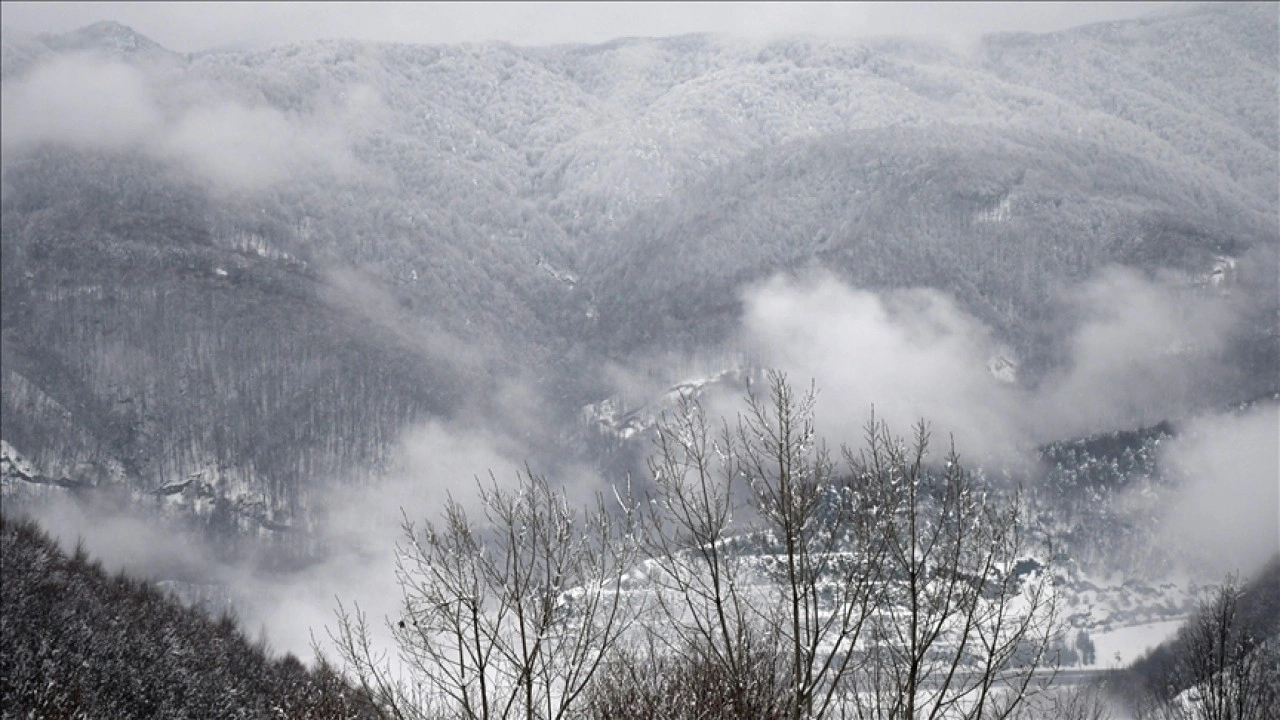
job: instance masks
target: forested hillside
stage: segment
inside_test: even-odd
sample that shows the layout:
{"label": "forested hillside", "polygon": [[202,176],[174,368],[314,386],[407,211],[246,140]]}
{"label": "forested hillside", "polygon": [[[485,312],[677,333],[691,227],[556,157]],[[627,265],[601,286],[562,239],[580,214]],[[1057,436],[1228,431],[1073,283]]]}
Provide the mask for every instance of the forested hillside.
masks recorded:
{"label": "forested hillside", "polygon": [[1174,637],[1157,647],[1111,678],[1112,694],[1128,711],[1140,718],[1165,717],[1182,711],[1191,717],[1268,718],[1280,696],[1280,557],[1275,557],[1248,582],[1228,577],[1223,586],[1201,605]]}
{"label": "forested hillside", "polygon": [[[1080,349],[1122,342],[1077,331],[1090,313],[1163,303],[1180,331],[1131,342],[1186,371],[1142,425],[1274,396],[1280,364],[1280,148],[1279,27],[1275,5],[1227,3],[1053,33],[991,35],[964,51],[907,39],[743,39],[702,35],[535,48],[493,43],[439,46],[327,41],[244,51],[171,52],[122,25],[106,22],[63,35],[28,36],[5,28],[2,49],[3,163],[0,305],[5,503],[18,508],[69,495],[87,504],[127,504],[183,521],[233,557],[255,557],[260,544],[281,549],[286,566],[319,559],[330,490],[372,487],[411,456],[436,473],[459,443],[454,434],[422,451],[412,440],[447,428],[501,441],[504,458],[556,471],[629,467],[637,450],[583,428],[584,408],[690,379],[775,360],[743,340],[754,290],[773,277],[805,286],[824,276],[866,293],[933,290],[982,340],[1005,374],[954,404],[972,406],[991,396],[1035,419],[1043,461],[1025,477],[1052,476],[1071,507],[1089,505],[1071,438],[1118,430],[1079,419],[1054,425],[1047,387],[1069,400],[1085,394],[1067,380],[1096,369]],[[1062,299],[1117,266],[1159,289],[1137,298],[1108,296],[1081,310]],[[959,334],[925,324],[906,334],[908,347]],[[1141,474],[1146,435],[1120,472]],[[1125,358],[1115,363],[1135,378],[1159,374]],[[1081,511],[1080,537],[1107,522]],[[451,489],[487,468],[431,483]]]}
{"label": "forested hillside", "polygon": [[[934,287],[945,291],[1044,369],[1064,353],[1045,321],[1055,284],[1084,279],[1110,263],[1179,271],[1191,283],[1211,272],[1218,256],[1238,257],[1274,242],[1274,222],[1249,208],[1246,197],[1210,187],[1199,174],[1174,175],[1169,168],[1089,138],[1067,137],[1028,130],[942,124],[924,127],[870,130],[780,146],[728,165],[637,217],[619,233],[612,251],[600,250],[587,274],[598,299],[602,342],[624,353],[654,342],[675,341],[691,346],[731,329],[738,287],[781,270],[827,267],[858,288]],[[1265,298],[1274,288],[1251,270],[1245,292]],[[697,284],[687,279],[692,268],[704,276]]]}
{"label": "forested hillside", "polygon": [[110,577],[81,547],[69,556],[33,523],[0,517],[0,554],[4,576],[0,598],[0,659],[0,714],[7,718],[136,718],[281,717],[326,719],[377,717],[369,703],[329,668],[308,670],[295,658],[271,659],[267,647],[249,642],[230,615],[215,621],[199,610],[187,608],[143,581],[121,576]]}

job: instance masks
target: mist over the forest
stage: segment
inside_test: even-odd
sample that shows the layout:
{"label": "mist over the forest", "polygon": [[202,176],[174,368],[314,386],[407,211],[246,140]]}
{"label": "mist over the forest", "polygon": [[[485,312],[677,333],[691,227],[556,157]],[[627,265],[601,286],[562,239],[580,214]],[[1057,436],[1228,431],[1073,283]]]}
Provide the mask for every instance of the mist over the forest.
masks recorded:
{"label": "mist over the forest", "polygon": [[366,126],[378,118],[377,96],[370,89],[355,85],[310,112],[285,112],[264,103],[243,100],[209,82],[184,82],[170,65],[140,67],[92,53],[58,56],[19,79],[6,82],[3,91],[3,146],[7,154],[45,145],[65,145],[82,150],[143,152],[174,168],[188,172],[220,193],[256,192],[290,182],[329,182],[372,177],[372,172],[353,155],[351,127]]}
{"label": "mist over the forest", "polygon": [[1275,555],[1280,546],[1280,487],[1275,480],[1280,457],[1277,453],[1276,434],[1280,424],[1280,408],[1274,400],[1240,413],[1203,415],[1188,423],[1164,451],[1166,460],[1183,480],[1165,520],[1165,540],[1209,567],[1214,574],[1236,573],[1247,577]]}
{"label": "mist over the forest", "polygon": [[[450,498],[477,513],[477,484],[511,487],[520,472],[544,473],[586,503],[644,469],[630,458],[652,450],[643,421],[620,432],[596,411],[607,402],[640,419],[678,384],[772,367],[818,389],[817,426],[829,443],[857,445],[872,411],[900,434],[928,421],[938,457],[952,440],[965,462],[1030,485],[1051,482],[1044,447],[1170,425],[1143,487],[1165,490],[1153,538],[1184,555],[1201,578],[1256,568],[1280,547],[1276,399],[1280,355],[1275,52],[1273,8],[1218,6],[1039,34],[993,35],[935,46],[922,40],[689,36],[550,46],[397,44],[340,40],[185,54],[167,51],[118,24],[63,36],[6,36],[2,93],[4,417],[6,507],[21,505],[69,547],[80,536],[105,565],[155,579],[228,586],[251,632],[264,626],[274,647],[306,657],[340,599],[363,606],[376,626],[399,611],[395,564],[402,521],[436,520]],[[713,421],[742,409],[741,386],[715,381],[701,397]]]}
{"label": "mist over the forest", "polygon": [[1059,438],[1085,436],[1192,416],[1232,400],[1205,380],[1232,371],[1222,366],[1223,349],[1241,332],[1238,310],[1223,293],[1194,291],[1184,284],[1115,266],[1061,290],[1052,322],[1065,330],[1069,352],[1057,370],[1031,388],[992,368],[1008,361],[1016,373],[1017,355],[999,342],[993,330],[957,306],[953,297],[924,287],[879,293],[852,288],[824,272],[789,280],[780,276],[744,291],[744,319],[740,333],[742,345],[794,378],[812,378],[821,392],[823,425],[829,437],[856,441],[871,409],[893,427],[904,428],[926,419],[940,438],[952,437],[968,457],[996,463],[1023,459],[1039,445]]}

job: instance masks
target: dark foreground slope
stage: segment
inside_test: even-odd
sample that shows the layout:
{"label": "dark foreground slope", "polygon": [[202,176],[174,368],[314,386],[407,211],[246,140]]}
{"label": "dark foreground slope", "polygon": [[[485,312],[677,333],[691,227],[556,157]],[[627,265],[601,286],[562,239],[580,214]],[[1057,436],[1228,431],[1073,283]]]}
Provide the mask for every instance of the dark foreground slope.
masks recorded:
{"label": "dark foreground slope", "polygon": [[1276,702],[1280,702],[1280,555],[1276,555],[1248,582],[1240,586],[1232,578],[1186,622],[1177,635],[1120,672],[1114,680],[1118,698],[1129,705],[1139,718],[1172,716],[1161,712],[1188,702],[1189,714],[1176,717],[1236,718],[1243,720],[1272,718]]}
{"label": "dark foreground slope", "polygon": [[4,578],[0,591],[0,704],[4,718],[123,718],[146,717],[183,718],[359,718],[373,715],[355,692],[325,668],[310,672],[293,657],[270,660],[262,647],[250,643],[229,616],[215,622],[197,609],[186,608],[145,583],[122,576],[111,577],[79,550],[69,557],[32,522],[0,518],[0,555]]}

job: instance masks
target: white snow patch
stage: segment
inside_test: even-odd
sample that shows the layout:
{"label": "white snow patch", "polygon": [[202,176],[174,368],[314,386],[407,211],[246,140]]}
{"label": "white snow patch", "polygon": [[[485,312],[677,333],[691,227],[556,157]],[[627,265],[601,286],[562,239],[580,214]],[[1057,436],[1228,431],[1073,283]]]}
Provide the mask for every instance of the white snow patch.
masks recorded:
{"label": "white snow patch", "polygon": [[1095,663],[1091,667],[1101,669],[1126,666],[1165,641],[1171,639],[1187,619],[1181,618],[1133,626],[1121,627],[1106,631],[1094,632],[1090,634],[1096,649]]}
{"label": "white snow patch", "polygon": [[1008,384],[1016,384],[1017,380],[1018,363],[1006,354],[1003,353],[992,356],[988,361],[987,366],[989,371],[993,377],[1002,382]]}
{"label": "white snow patch", "polygon": [[37,474],[35,469],[31,463],[6,441],[0,439],[0,460],[5,466],[6,475],[10,467],[22,474],[28,476],[32,476]]}

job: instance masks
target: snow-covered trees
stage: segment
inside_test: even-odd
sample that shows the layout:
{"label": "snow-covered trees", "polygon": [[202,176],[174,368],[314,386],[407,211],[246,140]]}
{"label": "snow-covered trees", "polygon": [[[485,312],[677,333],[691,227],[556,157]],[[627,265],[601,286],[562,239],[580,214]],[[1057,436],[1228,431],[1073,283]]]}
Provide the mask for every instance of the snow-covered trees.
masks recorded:
{"label": "snow-covered trees", "polygon": [[1019,492],[984,487],[963,467],[953,446],[939,468],[927,463],[930,436],[926,424],[917,424],[912,441],[893,436],[886,425],[873,421],[867,425],[865,448],[852,462],[854,483],[878,512],[875,530],[888,540],[879,576],[883,586],[873,617],[871,640],[862,664],[851,674],[852,698],[862,718],[1003,718],[1012,716],[1029,695],[1049,684],[1058,663],[1051,650],[1058,629],[1057,604],[1049,568],[1041,563],[1024,527],[1025,508]]}
{"label": "snow-covered trees", "polygon": [[110,575],[80,546],[67,554],[32,521],[0,514],[0,564],[4,568],[0,589],[0,715],[6,718],[135,718],[282,717],[318,720],[358,720],[377,717],[374,706],[325,663],[309,670],[291,654],[276,659],[263,643],[252,644],[230,613],[215,621],[200,608],[186,607],[151,584],[122,574]]}
{"label": "snow-covered trees", "polygon": [[634,617],[627,594],[619,592],[621,578],[635,560],[635,539],[631,504],[618,495],[619,507],[609,507],[598,497],[596,507],[579,515],[563,491],[554,490],[543,477],[526,472],[512,490],[501,487],[496,480],[480,488],[480,516],[475,519],[459,501],[449,500],[440,526],[430,523],[421,531],[405,520],[405,541],[398,559],[398,575],[403,594],[403,616],[391,624],[400,666],[410,677],[397,676],[371,646],[369,629],[358,608],[353,618],[342,609],[335,642],[352,676],[397,718],[458,717],[479,720],[520,717],[553,719],[570,717],[598,667],[605,661]]}
{"label": "snow-covered trees", "polygon": [[1280,556],[1276,557],[1246,586],[1232,575],[1210,596],[1171,642],[1151,653],[1128,670],[1129,698],[1138,720],[1260,720],[1273,717],[1280,697],[1280,615]]}
{"label": "snow-covered trees", "polygon": [[928,428],[922,423],[907,441],[873,418],[859,450],[844,447],[839,465],[822,444],[814,419],[815,392],[797,393],[782,374],[771,373],[766,394],[748,396],[744,414],[714,431],[695,398],[681,397],[676,413],[660,422],[651,468],[654,491],[642,503],[599,504],[579,520],[566,495],[532,473],[521,477],[517,489],[482,488],[479,524],[454,500],[446,506],[443,525],[419,533],[409,524],[400,563],[404,615],[390,623],[409,682],[397,685],[372,649],[364,617],[343,615],[335,639],[353,677],[402,717],[419,717],[412,689],[430,704],[431,716],[489,717],[912,718],[1008,717],[1053,676],[1057,624],[1051,575],[1023,536],[1023,506],[1017,492],[985,484],[962,467],[954,448],[940,463],[930,459]]}
{"label": "snow-covered trees", "polygon": [[837,480],[837,468],[817,436],[813,415],[815,392],[798,394],[781,375],[773,374],[766,396],[748,396],[746,412],[733,427],[724,424],[718,434],[711,432],[697,402],[683,398],[675,415],[659,426],[657,458],[651,466],[659,495],[648,518],[652,589],[659,619],[649,624],[687,664],[715,666],[730,688],[729,716],[742,713],[762,680],[777,686],[770,715],[795,718],[821,716],[842,699],[839,681],[853,665],[855,648],[874,609],[885,548],[884,536],[875,533],[867,500]]}

